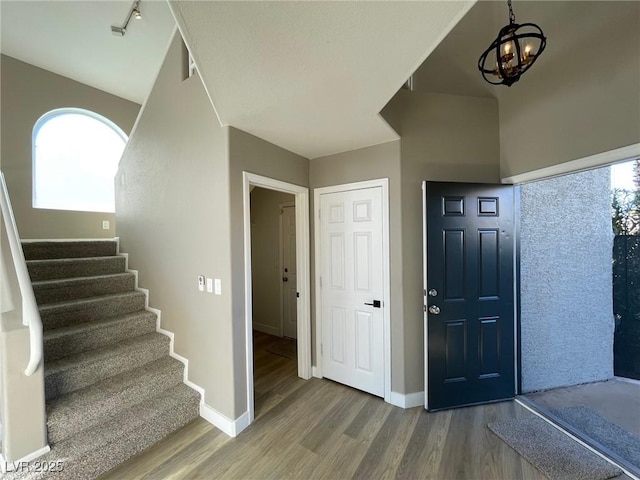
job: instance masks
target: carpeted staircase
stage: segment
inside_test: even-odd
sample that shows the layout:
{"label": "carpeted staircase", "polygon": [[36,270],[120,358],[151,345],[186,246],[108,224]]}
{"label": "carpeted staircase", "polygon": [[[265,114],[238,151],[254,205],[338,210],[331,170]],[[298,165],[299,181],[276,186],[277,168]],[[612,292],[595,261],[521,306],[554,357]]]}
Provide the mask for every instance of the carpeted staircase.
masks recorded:
{"label": "carpeted staircase", "polygon": [[155,443],[171,432],[197,418],[200,398],[197,392],[183,384],[183,364],[169,356],[169,337],[155,332],[156,315],[145,310],[145,294],[134,290],[135,275],[125,272],[125,258],[117,255],[116,241],[81,241],[77,242],[29,242],[22,244],[44,328],[45,384],[48,433],[51,452],[37,460],[44,462],[64,461],[62,472],[43,474],[13,474],[8,477],[23,478],[90,479],[98,476]]}

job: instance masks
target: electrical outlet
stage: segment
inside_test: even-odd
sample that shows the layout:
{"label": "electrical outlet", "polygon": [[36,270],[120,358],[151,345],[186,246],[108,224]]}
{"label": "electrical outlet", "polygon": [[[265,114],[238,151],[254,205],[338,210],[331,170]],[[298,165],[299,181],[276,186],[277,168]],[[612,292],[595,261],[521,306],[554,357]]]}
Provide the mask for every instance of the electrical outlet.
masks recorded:
{"label": "electrical outlet", "polygon": [[102,229],[105,230],[109,230],[110,228],[110,221],[106,220],[103,220],[102,223]]}

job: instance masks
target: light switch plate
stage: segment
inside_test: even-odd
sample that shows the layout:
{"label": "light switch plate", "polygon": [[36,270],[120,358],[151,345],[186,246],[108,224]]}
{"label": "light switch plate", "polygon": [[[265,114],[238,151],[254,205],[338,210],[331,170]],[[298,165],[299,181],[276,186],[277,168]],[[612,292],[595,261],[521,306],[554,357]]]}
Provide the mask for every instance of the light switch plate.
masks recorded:
{"label": "light switch plate", "polygon": [[102,229],[105,230],[109,230],[110,228],[110,221],[106,220],[103,220],[102,223]]}
{"label": "light switch plate", "polygon": [[217,295],[221,295],[221,279],[215,279],[215,294]]}
{"label": "light switch plate", "polygon": [[207,292],[209,293],[213,293],[213,279],[209,278],[206,279],[206,284]]}

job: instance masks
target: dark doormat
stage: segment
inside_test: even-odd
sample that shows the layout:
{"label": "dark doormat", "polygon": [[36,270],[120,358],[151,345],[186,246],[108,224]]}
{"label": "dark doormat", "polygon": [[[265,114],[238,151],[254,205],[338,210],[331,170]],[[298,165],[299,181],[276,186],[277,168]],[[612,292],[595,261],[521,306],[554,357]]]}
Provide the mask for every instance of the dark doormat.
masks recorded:
{"label": "dark doormat", "polygon": [[559,431],[544,420],[536,416],[530,416],[523,418],[491,423],[488,428],[531,463],[551,480],[604,480],[618,476],[622,471]]}
{"label": "dark doormat", "polygon": [[267,352],[290,359],[290,360],[297,361],[297,342],[295,339],[285,338],[280,338],[273,342],[266,350]]}
{"label": "dark doormat", "polygon": [[556,416],[584,434],[629,462],[640,470],[640,438],[607,420],[591,409],[585,406],[574,406],[551,411]]}

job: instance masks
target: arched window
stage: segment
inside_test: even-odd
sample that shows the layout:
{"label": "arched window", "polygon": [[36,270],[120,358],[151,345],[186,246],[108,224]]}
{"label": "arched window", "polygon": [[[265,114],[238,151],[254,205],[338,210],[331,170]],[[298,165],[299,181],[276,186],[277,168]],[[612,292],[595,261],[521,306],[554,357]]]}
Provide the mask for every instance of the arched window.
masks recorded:
{"label": "arched window", "polygon": [[52,110],[42,116],[36,123],[33,130],[33,208],[99,212],[115,212],[114,185],[114,177],[127,140],[123,131],[107,118],[90,111],[72,108]]}

